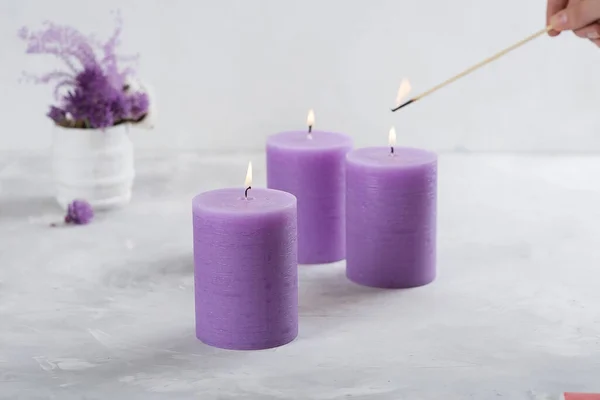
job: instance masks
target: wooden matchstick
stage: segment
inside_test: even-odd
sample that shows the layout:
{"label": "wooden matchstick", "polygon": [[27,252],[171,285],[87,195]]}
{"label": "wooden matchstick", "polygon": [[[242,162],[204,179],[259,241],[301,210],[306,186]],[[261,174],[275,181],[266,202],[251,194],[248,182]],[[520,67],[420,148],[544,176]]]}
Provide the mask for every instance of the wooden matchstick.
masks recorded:
{"label": "wooden matchstick", "polygon": [[484,60],[447,80],[423,93],[392,109],[393,113],[394,112],[425,97],[430,94],[450,84],[484,66],[496,60],[515,49],[544,34],[551,30],[553,26],[547,26],[547,27],[527,37],[507,48]]}

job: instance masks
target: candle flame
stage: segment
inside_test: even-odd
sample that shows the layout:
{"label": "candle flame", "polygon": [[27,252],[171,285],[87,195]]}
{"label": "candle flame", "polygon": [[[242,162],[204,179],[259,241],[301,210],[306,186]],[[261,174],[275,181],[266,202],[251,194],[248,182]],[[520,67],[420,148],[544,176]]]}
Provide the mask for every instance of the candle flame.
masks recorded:
{"label": "candle flame", "polygon": [[411,91],[412,88],[410,83],[407,79],[403,79],[400,84],[397,95],[396,100],[396,106],[398,106],[402,104]]}
{"label": "candle flame", "polygon": [[312,109],[310,109],[308,113],[307,120],[307,124],[310,128],[311,127],[314,125],[315,121],[315,117],[314,110]]}
{"label": "candle flame", "polygon": [[394,127],[391,127],[389,131],[388,140],[389,146],[392,147],[396,145],[396,131]]}
{"label": "candle flame", "polygon": [[249,162],[247,170],[247,172],[245,180],[245,188],[247,188],[252,186],[252,164],[253,163]]}

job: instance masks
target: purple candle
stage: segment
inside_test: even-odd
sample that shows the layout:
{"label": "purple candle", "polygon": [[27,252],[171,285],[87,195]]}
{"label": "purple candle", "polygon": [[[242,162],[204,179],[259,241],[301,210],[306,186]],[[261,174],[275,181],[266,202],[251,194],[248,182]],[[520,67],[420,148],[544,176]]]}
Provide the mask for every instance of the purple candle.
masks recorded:
{"label": "purple candle", "polygon": [[407,288],[425,285],[434,280],[436,275],[436,213],[437,191],[437,154],[428,151],[411,148],[394,148],[395,134],[392,128],[390,132],[390,147],[365,148],[352,151],[347,156],[346,218],[347,238],[346,272],[349,279],[362,285],[384,288]]}
{"label": "purple candle", "polygon": [[243,188],[215,190],[198,195],[192,200],[195,277],[196,337],[207,344],[219,348],[242,350],[253,350],[277,347],[290,342],[298,335],[297,221],[296,198],[291,194],[276,190],[264,189],[250,189],[251,165],[249,165],[246,192]]}
{"label": "purple candle", "polygon": [[298,263],[303,264],[317,264],[334,262],[345,259],[345,156],[352,147],[352,141],[349,136],[339,133],[319,131],[313,131],[314,115],[311,110],[308,119],[308,131],[294,131],[278,133],[269,137],[266,145],[267,165],[267,187],[292,193],[298,200]]}

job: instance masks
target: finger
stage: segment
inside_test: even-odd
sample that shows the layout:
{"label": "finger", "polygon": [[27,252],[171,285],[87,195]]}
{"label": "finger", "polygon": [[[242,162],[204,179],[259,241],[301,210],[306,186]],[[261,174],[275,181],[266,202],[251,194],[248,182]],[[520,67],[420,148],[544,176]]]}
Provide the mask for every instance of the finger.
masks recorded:
{"label": "finger", "polygon": [[600,0],[583,0],[572,5],[552,16],[550,20],[553,29],[558,31],[571,30],[576,30],[586,26],[600,19]]}
{"label": "finger", "polygon": [[600,39],[592,39],[594,40],[589,40],[593,43],[598,47],[600,47]]}
{"label": "finger", "polygon": [[585,27],[578,29],[574,31],[575,35],[582,38],[594,40],[596,39],[600,39],[600,24],[596,23],[594,23]]}
{"label": "finger", "polygon": [[[550,18],[557,13],[565,8],[568,4],[568,0],[548,0],[547,5],[546,25],[550,25]],[[549,36],[557,36],[560,32],[553,29],[549,31]]]}

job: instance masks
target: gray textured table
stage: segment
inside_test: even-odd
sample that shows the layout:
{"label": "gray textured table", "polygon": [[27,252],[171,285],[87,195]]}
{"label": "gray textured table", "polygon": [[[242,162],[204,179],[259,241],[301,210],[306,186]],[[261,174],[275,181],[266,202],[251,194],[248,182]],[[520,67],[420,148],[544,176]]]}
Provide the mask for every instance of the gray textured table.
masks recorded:
{"label": "gray textured table", "polygon": [[88,227],[48,228],[48,224],[62,217],[53,199],[47,158],[13,154],[0,154],[0,398],[5,399],[255,399],[424,399],[531,399],[567,391],[600,390],[600,156],[573,157],[448,154],[440,158],[439,235],[439,277],[431,286],[405,291],[378,290],[360,287],[345,280],[343,263],[323,266],[300,266],[300,335],[296,341],[278,349],[256,352],[223,351],[205,346],[194,338],[190,199],[196,192],[217,187],[241,185],[249,158],[255,163],[255,179],[264,184],[264,166],[262,154],[208,157],[192,153],[178,154],[140,153],[137,160],[137,177],[133,201],[128,208],[101,215]]}

